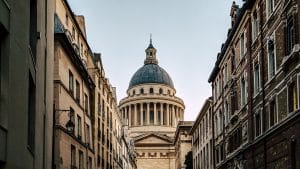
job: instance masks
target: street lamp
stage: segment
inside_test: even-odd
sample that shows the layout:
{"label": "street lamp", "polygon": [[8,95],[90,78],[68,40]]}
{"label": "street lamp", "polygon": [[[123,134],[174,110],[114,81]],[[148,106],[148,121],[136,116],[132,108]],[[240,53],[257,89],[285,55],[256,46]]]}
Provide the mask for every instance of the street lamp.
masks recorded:
{"label": "street lamp", "polygon": [[74,131],[75,125],[71,119],[72,118],[70,118],[66,125],[67,131],[70,133],[74,133]]}

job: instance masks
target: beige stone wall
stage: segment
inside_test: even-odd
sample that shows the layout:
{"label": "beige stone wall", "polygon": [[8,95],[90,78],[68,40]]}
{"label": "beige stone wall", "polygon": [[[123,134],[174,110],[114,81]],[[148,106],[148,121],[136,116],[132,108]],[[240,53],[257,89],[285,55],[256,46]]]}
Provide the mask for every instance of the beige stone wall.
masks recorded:
{"label": "beige stone wall", "polygon": [[155,169],[153,168],[158,169],[172,169],[172,166],[174,166],[172,163],[173,160],[167,159],[137,159],[137,164],[138,168],[136,169]]}

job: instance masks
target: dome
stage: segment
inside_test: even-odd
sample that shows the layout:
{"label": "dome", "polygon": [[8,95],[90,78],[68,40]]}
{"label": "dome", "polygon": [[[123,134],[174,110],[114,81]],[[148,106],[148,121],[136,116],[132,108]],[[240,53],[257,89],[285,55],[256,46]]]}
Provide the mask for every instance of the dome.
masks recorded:
{"label": "dome", "polygon": [[129,86],[129,88],[131,88],[137,85],[149,83],[153,83],[164,84],[174,88],[173,82],[171,78],[167,72],[157,64],[145,64],[144,66],[137,70],[137,71],[133,76],[131,79]]}

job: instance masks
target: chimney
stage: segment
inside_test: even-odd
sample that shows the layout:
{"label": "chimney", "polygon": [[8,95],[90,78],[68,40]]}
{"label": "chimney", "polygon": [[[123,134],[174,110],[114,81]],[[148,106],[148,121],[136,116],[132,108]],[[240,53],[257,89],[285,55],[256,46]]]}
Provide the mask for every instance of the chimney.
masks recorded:
{"label": "chimney", "polygon": [[239,7],[234,0],[232,5],[230,14],[231,18],[231,25],[233,28],[235,24],[236,24],[238,12],[239,11]]}
{"label": "chimney", "polygon": [[86,32],[85,24],[85,20],[83,15],[76,15],[75,17],[77,22],[79,25],[80,29],[83,34],[85,38],[86,39],[87,39]]}

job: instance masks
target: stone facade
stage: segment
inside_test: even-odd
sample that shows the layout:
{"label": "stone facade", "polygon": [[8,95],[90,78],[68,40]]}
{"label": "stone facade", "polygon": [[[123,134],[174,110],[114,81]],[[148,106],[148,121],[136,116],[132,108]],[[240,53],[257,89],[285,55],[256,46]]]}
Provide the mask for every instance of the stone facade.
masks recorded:
{"label": "stone facade", "polygon": [[0,169],[51,169],[52,135],[53,89],[52,77],[53,53],[53,20],[54,5],[52,1],[32,0],[14,1],[0,0],[0,99]]}
{"label": "stone facade", "polygon": [[175,169],[184,169],[186,168],[185,159],[186,161],[186,156],[191,150],[192,152],[192,136],[190,135],[190,131],[193,125],[193,122],[191,121],[181,121],[177,126],[174,143],[176,156],[175,165]]}
{"label": "stone facade", "polygon": [[190,134],[192,137],[192,141],[193,163],[193,169],[198,169],[202,168],[209,169],[213,169],[214,167],[214,159],[213,148],[214,144],[213,139],[213,125],[212,102],[212,98],[208,98],[205,102],[198,115],[190,132]]}
{"label": "stone facade", "polygon": [[234,2],[231,12],[232,22],[232,27],[229,32],[227,41],[222,46],[221,52],[218,57],[215,67],[209,79],[212,85],[213,96],[214,132],[216,168],[299,168],[298,158],[300,155],[299,147],[296,143],[300,136],[298,131],[296,130],[299,125],[299,78],[300,72],[299,68],[300,64],[299,55],[299,10],[300,1],[296,0],[289,0],[285,1],[275,0],[247,0],[240,9]]}
{"label": "stone facade", "polygon": [[174,140],[176,128],[180,121],[183,121],[184,115],[184,104],[182,100],[175,96],[176,92],[173,83],[171,79],[165,70],[158,66],[158,62],[156,58],[156,49],[152,46],[152,39],[149,46],[146,50],[146,58],[144,63],[145,65],[137,71],[131,80],[127,94],[128,96],[120,101],[119,107],[123,122],[128,126],[128,136],[134,140],[134,144],[137,160],[137,168],[142,169],[148,169],[153,168],[166,169],[175,168],[176,152],[174,144]]}
{"label": "stone facade", "polygon": [[132,145],[129,140],[124,134],[123,124],[117,107],[116,88],[112,87],[104,71],[100,53],[93,53],[87,41],[84,17],[75,15],[66,0],[55,0],[55,37],[54,78],[54,102],[55,122],[54,167],[64,169],[68,168],[77,169],[108,169],[117,168],[132,169],[136,168],[136,163]]}

